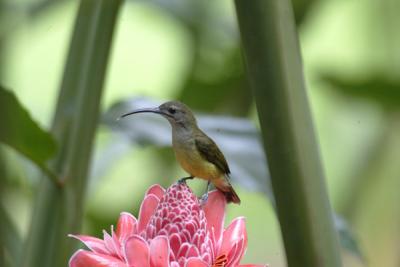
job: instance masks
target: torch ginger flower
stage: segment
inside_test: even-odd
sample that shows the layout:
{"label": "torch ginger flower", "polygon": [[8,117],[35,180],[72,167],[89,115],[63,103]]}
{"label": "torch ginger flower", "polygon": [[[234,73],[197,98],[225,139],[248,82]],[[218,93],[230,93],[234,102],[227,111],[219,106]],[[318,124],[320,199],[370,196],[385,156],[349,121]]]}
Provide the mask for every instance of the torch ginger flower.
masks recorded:
{"label": "torch ginger flower", "polygon": [[79,250],[70,258],[69,267],[238,267],[260,267],[266,265],[243,265],[239,264],[247,246],[247,235],[245,225],[245,219],[241,217],[237,218],[225,229],[223,228],[226,202],[224,195],[218,191],[211,192],[206,203],[202,207],[197,198],[186,184],[174,184],[166,190],[158,185],[154,185],[148,189],[141,206],[138,221],[132,214],[125,212],[121,213],[115,233],[112,227],[111,234],[104,232],[104,240],[89,236],[81,235],[70,235],[83,242],[91,251]]}

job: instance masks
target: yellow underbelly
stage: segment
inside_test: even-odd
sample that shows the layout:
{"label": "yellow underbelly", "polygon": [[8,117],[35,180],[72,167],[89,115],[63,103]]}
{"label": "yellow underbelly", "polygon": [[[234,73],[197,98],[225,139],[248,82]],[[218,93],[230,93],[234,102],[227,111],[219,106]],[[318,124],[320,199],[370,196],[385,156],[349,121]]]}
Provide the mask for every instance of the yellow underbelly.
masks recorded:
{"label": "yellow underbelly", "polygon": [[215,165],[203,159],[202,157],[196,149],[185,148],[179,147],[181,148],[175,148],[175,154],[178,161],[184,170],[192,176],[208,180],[213,180],[222,176],[221,172],[218,169]]}

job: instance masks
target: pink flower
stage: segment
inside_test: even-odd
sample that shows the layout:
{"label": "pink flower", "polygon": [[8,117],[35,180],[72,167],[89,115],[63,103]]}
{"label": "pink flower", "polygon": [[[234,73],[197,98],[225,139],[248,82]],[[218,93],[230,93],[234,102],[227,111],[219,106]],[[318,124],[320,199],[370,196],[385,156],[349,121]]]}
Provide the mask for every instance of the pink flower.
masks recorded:
{"label": "pink flower", "polygon": [[226,202],[224,195],[218,191],[210,192],[208,200],[202,208],[197,198],[186,184],[174,184],[166,190],[157,184],[149,188],[141,205],[138,221],[132,214],[125,212],[121,213],[115,232],[111,227],[111,235],[104,231],[104,236],[103,240],[94,237],[82,235],[71,235],[85,244],[90,251],[84,250],[79,250],[70,258],[69,267],[189,267],[258,267],[266,265],[238,265],[247,247],[247,235],[245,225],[245,219],[241,217],[237,218],[225,229],[223,228]]}

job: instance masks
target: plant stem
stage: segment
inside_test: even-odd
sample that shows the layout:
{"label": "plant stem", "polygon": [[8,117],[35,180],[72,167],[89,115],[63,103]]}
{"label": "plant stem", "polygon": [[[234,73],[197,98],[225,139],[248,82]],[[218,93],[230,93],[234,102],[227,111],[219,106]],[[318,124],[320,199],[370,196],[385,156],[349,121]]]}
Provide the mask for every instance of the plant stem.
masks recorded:
{"label": "plant stem", "polygon": [[68,233],[75,233],[80,230],[83,211],[83,204],[94,137],[98,121],[102,90],[114,27],[121,0],[82,0],[79,9],[64,74],[52,127],[52,133],[59,143],[59,152],[52,164],[54,170],[60,175],[63,186],[58,187],[43,178],[34,211],[30,232],[21,266],[34,267],[39,266],[43,267],[66,266],[68,257],[72,254],[74,243],[66,237]]}
{"label": "plant stem", "polygon": [[3,197],[6,190],[6,181],[10,176],[7,166],[6,158],[4,149],[2,145],[0,145],[0,266],[8,267],[12,267],[16,266],[17,260],[21,253],[22,241],[20,234],[17,230],[15,225],[11,218],[8,214],[6,209],[2,201],[3,201],[2,196]]}
{"label": "plant stem", "polygon": [[0,202],[0,217],[1,221],[0,228],[0,255],[1,253],[0,260],[1,266],[15,266],[18,258],[21,252],[22,240],[14,224],[14,223],[8,215],[5,209]]}
{"label": "plant stem", "polygon": [[262,135],[267,156],[281,229],[287,257],[288,266],[297,266],[336,267],[341,266],[337,234],[334,228],[331,209],[324,180],[324,176],[320,160],[304,83],[301,58],[291,4],[289,0],[235,0],[236,8],[242,37],[244,52],[250,84],[253,89],[262,131]]}

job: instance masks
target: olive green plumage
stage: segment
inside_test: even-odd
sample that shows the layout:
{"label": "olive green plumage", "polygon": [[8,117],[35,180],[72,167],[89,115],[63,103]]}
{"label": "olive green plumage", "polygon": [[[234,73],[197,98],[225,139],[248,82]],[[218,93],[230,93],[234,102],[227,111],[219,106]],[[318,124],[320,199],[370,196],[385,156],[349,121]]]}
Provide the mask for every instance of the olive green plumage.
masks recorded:
{"label": "olive green plumage", "polygon": [[227,162],[223,154],[213,140],[209,137],[198,127],[196,119],[190,109],[184,104],[178,101],[169,101],[156,108],[148,109],[140,109],[123,115],[123,117],[133,114],[145,112],[150,112],[160,114],[169,121],[172,127],[172,144],[176,157],[182,168],[190,174],[190,178],[195,177],[210,181],[219,190],[224,194],[228,202],[240,204],[240,199],[230,183],[229,178],[230,170]]}

